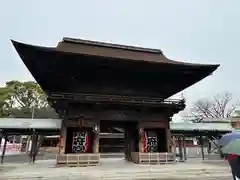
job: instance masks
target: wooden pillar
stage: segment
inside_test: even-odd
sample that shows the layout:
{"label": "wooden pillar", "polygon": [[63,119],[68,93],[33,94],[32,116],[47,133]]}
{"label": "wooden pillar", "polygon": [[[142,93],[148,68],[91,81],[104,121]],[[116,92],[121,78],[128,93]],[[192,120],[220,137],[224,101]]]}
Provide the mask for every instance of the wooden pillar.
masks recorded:
{"label": "wooden pillar", "polygon": [[34,143],[32,155],[32,162],[35,163],[36,157],[38,150],[37,151],[38,145],[39,135],[37,134],[35,134],[34,141]]}
{"label": "wooden pillar", "polygon": [[2,139],[2,135],[0,133],[0,148],[1,150]]}
{"label": "wooden pillar", "polygon": [[211,154],[211,142],[212,141],[208,140],[208,155]]}
{"label": "wooden pillar", "polygon": [[28,135],[27,138],[26,147],[25,151],[27,155],[30,151],[30,145],[31,139],[32,137]]}
{"label": "wooden pillar", "polygon": [[199,140],[200,142],[201,150],[202,160],[206,159],[205,158],[204,153],[204,144],[202,136],[201,135]]}
{"label": "wooden pillar", "polygon": [[169,122],[167,122],[168,124],[166,130],[167,135],[166,133],[167,136],[166,139],[167,137],[167,152],[171,152],[171,146],[172,142],[171,144],[171,139],[172,135],[171,137],[171,131],[169,126]]}
{"label": "wooden pillar", "polygon": [[178,142],[179,148],[178,146],[179,150],[180,161],[183,161],[183,152],[182,145],[182,141],[181,137],[178,137]]}
{"label": "wooden pillar", "polygon": [[36,158],[36,157],[38,154],[40,148],[44,139],[44,136],[40,135],[37,134],[35,137],[35,142],[33,154],[33,164],[35,162]]}
{"label": "wooden pillar", "polygon": [[93,153],[99,153],[99,139],[100,127],[100,123],[99,122],[95,124],[94,131],[93,147]]}
{"label": "wooden pillar", "polygon": [[183,143],[183,150],[184,160],[186,161],[187,160],[187,156],[186,145],[186,141],[185,136],[182,137]]}
{"label": "wooden pillar", "polygon": [[66,150],[66,143],[67,131],[67,127],[64,122],[66,120],[63,120],[60,134],[59,150],[59,154],[64,154]]}
{"label": "wooden pillar", "polygon": [[33,157],[35,150],[36,144],[37,138],[36,140],[37,136],[34,128],[33,131],[33,132],[31,140],[31,148],[29,154],[29,159],[30,157],[29,162],[29,163],[33,163],[34,160]]}
{"label": "wooden pillar", "polygon": [[37,144],[36,151],[34,153],[35,157],[38,153],[40,148],[41,148],[44,138],[44,136],[43,135],[39,135],[38,141]]}
{"label": "wooden pillar", "polygon": [[130,150],[131,142],[130,136],[129,127],[125,127],[125,132],[124,130],[126,140],[125,138],[125,156],[126,160],[130,161],[130,152],[129,154]]}
{"label": "wooden pillar", "polygon": [[172,152],[176,153],[176,137],[174,136],[172,136]]}
{"label": "wooden pillar", "polygon": [[124,151],[125,159],[128,160],[128,154],[127,156],[128,148],[128,131],[126,126],[124,129]]}
{"label": "wooden pillar", "polygon": [[142,153],[144,152],[144,147],[145,149],[144,144],[144,130],[142,128],[138,128],[139,130],[139,152]]}
{"label": "wooden pillar", "polygon": [[4,138],[5,140],[3,147],[1,158],[1,164],[3,164],[3,162],[6,150],[7,142],[8,137],[6,134]]}
{"label": "wooden pillar", "polygon": [[33,135],[32,135],[28,137],[30,137],[30,139],[28,145],[27,156],[28,154],[29,159],[28,163],[31,163],[32,161],[32,156],[33,142]]}
{"label": "wooden pillar", "polygon": [[128,160],[131,161],[131,157],[132,145],[132,139],[131,126],[127,128],[128,130],[128,151],[127,152]]}
{"label": "wooden pillar", "polygon": [[126,137],[125,142],[125,156],[128,161],[131,161],[131,153],[133,150],[133,145],[132,136],[131,129],[132,131],[131,127],[133,126],[129,126],[125,127],[124,134],[125,132],[125,139]]}

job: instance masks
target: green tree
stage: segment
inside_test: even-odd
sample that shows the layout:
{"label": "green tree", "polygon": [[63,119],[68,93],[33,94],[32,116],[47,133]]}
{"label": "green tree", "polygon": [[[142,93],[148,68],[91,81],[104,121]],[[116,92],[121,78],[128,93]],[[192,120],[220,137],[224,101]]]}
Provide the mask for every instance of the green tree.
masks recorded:
{"label": "green tree", "polygon": [[[10,117],[21,118],[32,118],[32,115],[35,115],[34,116],[34,118],[44,119],[49,118],[59,118],[57,113],[56,113],[54,109],[49,106],[44,107],[38,108],[37,108],[26,108],[27,107],[19,108],[12,108],[10,112],[11,113]],[[34,109],[34,114],[33,113],[33,109]]]}
{"label": "green tree", "polygon": [[[46,98],[45,94],[41,88],[36,82],[30,81],[23,82],[17,81],[7,81],[5,87],[0,88],[0,117],[9,116],[7,117],[22,118],[58,118],[57,114],[49,105]],[[45,136],[39,136],[33,135],[28,137],[28,145],[32,138],[32,143],[37,143],[36,148],[33,152],[29,153],[30,162],[35,162],[35,157],[42,142]]]}
{"label": "green tree", "polygon": [[8,81],[10,82],[6,82],[6,88],[10,90],[12,95],[11,94],[11,99],[9,99],[10,106],[17,107],[23,108],[24,106],[25,108],[38,107],[38,108],[47,106],[48,104],[46,100],[46,97],[40,86],[35,82],[31,81],[22,82],[18,81]]}
{"label": "green tree", "polygon": [[32,118],[32,115],[34,115],[34,118],[58,118],[58,116],[54,109],[50,107],[47,101],[46,96],[42,89],[41,88],[36,82],[30,81],[22,82],[12,80],[14,81],[10,81],[6,82],[6,86],[1,88],[0,91],[0,107],[1,109],[0,116],[6,116],[18,118]]}
{"label": "green tree", "polygon": [[8,104],[9,106],[8,102],[9,98],[11,95],[9,89],[8,89],[4,87],[0,87],[0,117],[5,117],[9,115],[9,110],[8,112],[9,107]]}

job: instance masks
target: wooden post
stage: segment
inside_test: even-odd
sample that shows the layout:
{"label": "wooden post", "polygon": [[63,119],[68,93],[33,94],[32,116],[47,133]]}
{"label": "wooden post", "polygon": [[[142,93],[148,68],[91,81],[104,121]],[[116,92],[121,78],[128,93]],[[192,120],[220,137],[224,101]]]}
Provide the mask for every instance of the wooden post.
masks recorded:
{"label": "wooden post", "polygon": [[128,153],[127,155],[128,149],[128,131],[126,126],[124,129],[124,151],[125,159],[128,160]]}
{"label": "wooden post", "polygon": [[41,141],[40,143],[40,138],[38,134],[36,134],[35,137],[35,141],[34,146],[32,158],[33,156],[33,158],[32,162],[35,163],[36,158],[38,151],[38,150],[40,147]]}
{"label": "wooden post", "polygon": [[0,133],[0,148],[1,150],[2,139],[2,135]]}
{"label": "wooden post", "polygon": [[131,152],[132,148],[131,150],[132,146],[132,137],[131,130],[131,126],[127,128],[128,133],[126,134],[128,135],[127,138],[127,148],[128,146],[127,151],[127,157],[130,162],[131,160]]}
{"label": "wooden post", "polygon": [[203,147],[204,144],[203,139],[201,134],[200,138],[200,142],[201,150],[202,160],[204,160],[205,159],[204,154],[204,145]]}
{"label": "wooden post", "polygon": [[166,138],[167,142],[166,140],[167,144],[167,152],[171,152],[172,142],[171,143],[172,139],[171,137],[172,137],[170,128],[169,123],[168,121],[167,123],[166,132],[166,136],[167,140]]}
{"label": "wooden post", "polygon": [[173,152],[176,153],[176,140],[175,136],[172,136],[172,144]]}
{"label": "wooden post", "polygon": [[32,137],[28,135],[27,138],[26,147],[25,151],[28,156],[30,152],[29,151],[31,139]]}
{"label": "wooden post", "polygon": [[143,153],[144,151],[144,136],[143,138],[144,134],[144,130],[142,128],[138,128],[139,130],[139,153]]}
{"label": "wooden post", "polygon": [[178,137],[179,151],[180,161],[183,161],[183,152],[182,145],[182,141],[181,137]]}
{"label": "wooden post", "polygon": [[37,138],[37,142],[36,145],[37,143],[36,149],[34,153],[34,156],[37,156],[38,153],[44,139],[44,136],[43,135],[39,135],[38,140]]}
{"label": "wooden post", "polygon": [[208,140],[208,155],[211,154],[211,150],[212,146],[211,148],[211,142],[209,138]]}
{"label": "wooden post", "polygon": [[1,159],[1,164],[3,164],[3,162],[6,150],[7,142],[8,137],[6,134],[4,138],[5,140],[2,152]]}
{"label": "wooden post", "polygon": [[96,125],[94,130],[94,134],[93,149],[93,153],[99,153],[99,138],[100,128],[99,123],[96,123]]}
{"label": "wooden post", "polygon": [[32,150],[32,163],[36,162],[35,161],[35,156],[34,156],[36,149],[36,147],[38,139],[38,135],[37,134],[33,136],[33,140],[32,145],[33,143]]}
{"label": "wooden post", "polygon": [[127,140],[126,133],[126,128],[124,128],[124,155],[125,161],[127,159],[126,156],[126,138]]}
{"label": "wooden post", "polygon": [[60,135],[59,150],[59,154],[64,154],[66,151],[66,144],[67,130],[67,125],[65,123],[66,120],[64,119],[62,123],[61,131]]}
{"label": "wooden post", "polygon": [[131,159],[131,145],[132,147],[131,142],[132,144],[131,139],[131,135],[130,130],[131,132],[131,126],[129,127],[130,126],[126,127],[125,128],[125,132],[124,130],[125,138],[126,138],[125,141],[125,157],[129,162]]}
{"label": "wooden post", "polygon": [[182,137],[183,143],[183,151],[184,159],[186,162],[187,158],[186,145],[186,141],[185,136]]}
{"label": "wooden post", "polygon": [[36,139],[35,141],[36,136],[35,138],[36,132],[35,134],[35,129],[33,129],[33,132],[31,140],[31,148],[29,154],[29,159],[30,157],[29,162],[30,163],[34,162],[33,161],[33,156],[35,145],[35,143]]}

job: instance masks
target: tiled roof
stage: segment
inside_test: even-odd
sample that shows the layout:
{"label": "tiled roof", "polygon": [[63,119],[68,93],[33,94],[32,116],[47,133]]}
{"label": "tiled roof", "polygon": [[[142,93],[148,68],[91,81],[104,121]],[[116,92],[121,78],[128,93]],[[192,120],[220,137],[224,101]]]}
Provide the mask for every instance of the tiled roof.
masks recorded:
{"label": "tiled roof", "polygon": [[0,128],[3,129],[59,129],[61,128],[62,120],[58,119],[37,119],[19,118],[0,118]]}
{"label": "tiled roof", "polygon": [[226,123],[240,121],[240,117],[230,117],[226,118],[211,118],[203,119],[202,122],[211,123]]}
{"label": "tiled roof", "polygon": [[230,123],[193,123],[187,122],[175,123],[171,122],[170,125],[171,130],[176,131],[232,131],[233,129]]}
{"label": "tiled roof", "polygon": [[84,44],[98,46],[104,47],[115,48],[127,50],[142,51],[142,52],[155,53],[162,54],[162,51],[158,49],[146,48],[133,46],[123,45],[109,43],[103,42],[93,41],[89,40],[79,39],[67,37],[63,37],[63,42],[72,43],[80,44]]}
{"label": "tiled roof", "polygon": [[[35,119],[15,118],[0,118],[0,128],[5,129],[60,129],[62,124],[62,120],[58,119]],[[229,132],[233,130],[233,129],[230,123],[200,123],[180,122],[181,123],[174,122],[170,122],[170,127],[172,131],[229,131]]]}

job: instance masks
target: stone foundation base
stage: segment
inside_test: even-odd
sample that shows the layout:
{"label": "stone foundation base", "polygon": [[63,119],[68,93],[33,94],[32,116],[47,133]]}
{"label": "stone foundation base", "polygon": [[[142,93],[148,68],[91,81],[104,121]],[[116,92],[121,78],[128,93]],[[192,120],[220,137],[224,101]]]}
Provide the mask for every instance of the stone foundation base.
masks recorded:
{"label": "stone foundation base", "polygon": [[135,152],[131,152],[132,161],[138,164],[162,164],[175,163],[176,161],[176,154],[174,153],[145,153]]}
{"label": "stone foundation base", "polygon": [[100,153],[83,153],[81,154],[58,154],[56,157],[56,162],[57,166],[68,166],[72,167],[81,166],[93,166],[100,165]]}

